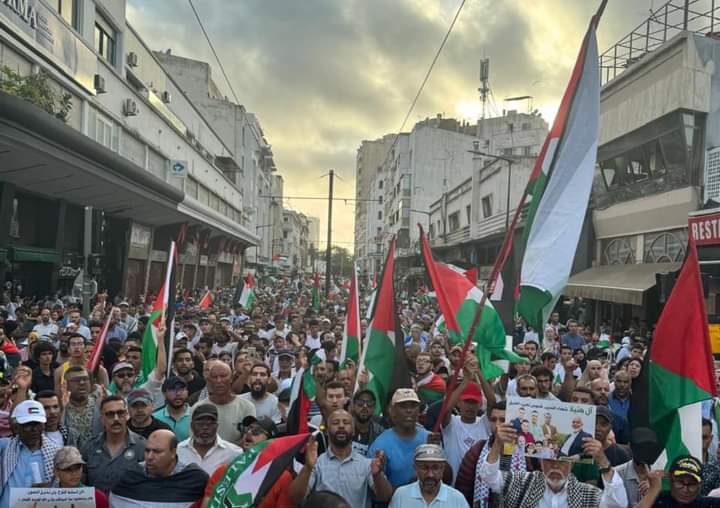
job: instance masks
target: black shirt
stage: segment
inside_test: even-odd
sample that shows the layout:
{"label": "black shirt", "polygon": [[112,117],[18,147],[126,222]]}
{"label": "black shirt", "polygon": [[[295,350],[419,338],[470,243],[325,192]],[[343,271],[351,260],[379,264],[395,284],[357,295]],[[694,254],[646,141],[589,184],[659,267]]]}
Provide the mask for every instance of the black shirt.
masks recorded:
{"label": "black shirt", "polygon": [[714,498],[698,496],[695,500],[688,504],[681,504],[674,500],[668,492],[664,492],[658,497],[652,507],[661,508],[713,508],[720,507],[720,498]]}
{"label": "black shirt", "polygon": [[188,391],[189,395],[200,392],[206,385],[206,381],[195,371],[193,371],[193,380],[188,383]]}
{"label": "black shirt", "polygon": [[172,430],[169,425],[151,416],[151,422],[148,426],[140,428],[134,426],[131,420],[128,423],[128,428],[133,432],[141,436],[146,440],[150,434],[156,430]]}
{"label": "black shirt", "polygon": [[54,369],[51,369],[49,375],[45,375],[39,367],[32,370],[32,377],[31,390],[36,394],[40,392],[45,390],[49,390],[54,391]]}

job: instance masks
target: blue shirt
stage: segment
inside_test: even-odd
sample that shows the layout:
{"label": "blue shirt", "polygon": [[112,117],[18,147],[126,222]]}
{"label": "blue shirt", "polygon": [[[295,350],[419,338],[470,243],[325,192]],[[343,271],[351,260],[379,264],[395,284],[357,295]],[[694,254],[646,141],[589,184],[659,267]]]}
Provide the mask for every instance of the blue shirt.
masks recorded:
{"label": "blue shirt", "polygon": [[112,330],[108,330],[106,337],[106,342],[108,342],[112,339],[116,338],[120,340],[123,344],[127,338],[127,332],[123,327],[118,324],[116,324]]}
{"label": "blue shirt", "polygon": [[611,410],[613,414],[618,415],[627,420],[628,418],[628,413],[630,405],[630,399],[629,395],[624,401],[619,400],[614,397],[614,392],[611,392],[608,397],[608,405]]}
{"label": "blue shirt", "polygon": [[414,437],[408,438],[401,438],[393,429],[389,429],[380,434],[370,446],[367,453],[367,457],[374,457],[375,451],[382,450],[387,458],[385,468],[385,472],[386,476],[393,487],[405,485],[411,482],[415,478],[414,461],[414,452],[418,445],[427,443],[429,432],[425,429],[418,426]]}
{"label": "blue shirt", "polygon": [[175,434],[178,441],[184,441],[190,437],[190,417],[191,415],[190,406],[186,403],[184,414],[177,421],[167,412],[167,406],[164,406],[152,413],[152,416],[168,425]]}
{"label": "blue shirt", "polygon": [[564,335],[561,340],[562,344],[566,345],[572,348],[573,352],[577,349],[581,349],[585,342],[583,336],[579,335],[573,335],[569,334]]}
{"label": "blue shirt", "polygon": [[390,502],[389,508],[418,508],[441,507],[464,508],[470,508],[464,496],[457,490],[442,483],[436,497],[429,504],[423,499],[418,480],[412,484],[401,487],[396,490]]}
{"label": "blue shirt", "polygon": [[[51,480],[51,478],[44,478],[44,471],[42,450],[30,451],[21,441],[19,449],[20,451],[16,466],[5,485],[1,486],[2,494],[0,497],[0,508],[9,508],[10,504],[10,488],[30,488],[36,482],[33,476],[31,463],[36,463],[38,470],[43,477],[42,482]],[[2,438],[0,441],[0,456],[3,455],[12,438]]]}

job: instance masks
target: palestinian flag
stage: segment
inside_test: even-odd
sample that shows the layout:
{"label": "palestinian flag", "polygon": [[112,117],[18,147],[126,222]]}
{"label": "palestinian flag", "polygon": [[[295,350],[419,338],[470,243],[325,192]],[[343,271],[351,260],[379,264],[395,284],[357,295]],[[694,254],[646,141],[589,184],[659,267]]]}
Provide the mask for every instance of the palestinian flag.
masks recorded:
{"label": "palestinian flag", "polygon": [[320,278],[317,272],[314,275],[314,280],[312,290],[312,308],[316,313],[320,311]]}
{"label": "palestinian flag", "polygon": [[175,242],[171,242],[164,282],[154,302],[148,322],[143,335],[141,365],[142,370],[140,374],[143,379],[148,379],[150,374],[157,365],[157,349],[160,324],[165,320],[166,332],[165,337],[166,351],[172,351],[172,339],[174,335],[174,328],[173,324],[175,308],[174,295],[174,279],[176,252]]}
{"label": "palestinian flag", "polygon": [[108,314],[100,334],[95,342],[95,343],[86,363],[86,367],[90,373],[94,373],[100,362],[104,346],[105,346],[106,338],[114,308]]}
{"label": "palestinian flag", "polygon": [[[424,232],[420,226],[420,235],[423,258],[430,279],[442,314],[449,341],[453,345],[464,345],[484,293],[470,281],[463,270],[438,262],[434,261],[430,247]],[[480,320],[477,325],[473,339],[476,345],[476,353],[484,376],[489,380],[503,374],[503,370],[493,363],[493,360],[507,360],[511,362],[521,362],[520,357],[506,349],[506,335],[504,325],[489,299],[486,299]]]}
{"label": "palestinian flag", "polygon": [[343,340],[339,362],[342,367],[348,358],[357,365],[359,359],[361,330],[360,323],[360,315],[357,278],[356,266],[354,264],[350,282],[349,293]]}
{"label": "palestinian flag", "polygon": [[446,384],[442,377],[431,371],[428,375],[416,382],[417,392],[420,399],[428,405],[439,400],[443,399],[446,389]]}
{"label": "palestinian flag", "polygon": [[200,309],[208,309],[212,304],[214,299],[211,291],[208,290],[205,294],[200,301],[198,305]]}
{"label": "palestinian flag", "polygon": [[232,461],[221,480],[216,484],[208,503],[208,508],[247,507],[258,506],[273,485],[280,477],[283,472],[291,466],[295,455],[302,450],[310,437],[310,433],[304,433],[263,441],[246,451]]}
{"label": "palestinian flag", "polygon": [[664,466],[663,459],[669,464],[679,455],[688,454],[702,458],[701,427],[701,402],[717,395],[715,376],[703,290],[695,244],[690,240],[686,259],[674,287],[658,321],[650,351],[649,376],[649,405],[650,423],[665,449],[656,466]]}
{"label": "palestinian flag", "polygon": [[239,282],[238,290],[239,296],[237,300],[238,304],[242,306],[245,311],[250,311],[255,301],[255,281],[252,274],[248,273],[247,277]]}
{"label": "palestinian flag", "polygon": [[308,432],[308,428],[309,414],[312,404],[316,397],[316,389],[315,380],[312,373],[312,367],[323,360],[317,355],[313,353],[310,359],[310,367],[302,368],[298,369],[292,381],[288,415],[287,420],[287,434],[300,434]]}
{"label": "palestinian flag", "polygon": [[118,477],[118,483],[112,487],[109,497],[109,506],[116,508],[135,508],[139,506],[146,508],[187,508],[198,505],[202,500],[208,476],[197,464],[189,464],[180,471],[167,476],[159,477],[149,477],[142,468],[128,469]]}
{"label": "palestinian flag", "polygon": [[555,120],[532,171],[526,192],[531,199],[523,235],[525,248],[520,276],[520,296],[516,306],[517,311],[535,331],[541,332],[544,324],[566,285],[571,270],[587,209],[592,185],[597,153],[600,103],[600,83],[596,29],[607,0],[603,0],[597,14],[592,18]]}
{"label": "palestinian flag", "polygon": [[396,239],[392,240],[377,292],[377,296],[373,318],[368,328],[366,342],[360,363],[360,369],[365,368],[368,372],[368,381],[367,388],[373,392],[376,400],[375,413],[379,414],[386,407],[389,392],[397,388],[411,387],[411,385],[404,348],[404,336],[401,331],[395,303],[393,279]]}
{"label": "palestinian flag", "polygon": [[369,298],[368,305],[366,312],[366,320],[371,321],[374,308],[375,300],[377,292],[377,272],[374,272],[371,287],[371,293]]}

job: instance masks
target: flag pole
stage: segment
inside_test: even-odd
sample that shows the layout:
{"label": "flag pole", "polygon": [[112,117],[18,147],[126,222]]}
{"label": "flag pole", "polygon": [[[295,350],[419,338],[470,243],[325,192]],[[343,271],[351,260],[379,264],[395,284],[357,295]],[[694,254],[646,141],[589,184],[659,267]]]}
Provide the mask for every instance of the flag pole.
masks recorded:
{"label": "flag pole", "polygon": [[[505,233],[501,249],[488,278],[480,301],[467,335],[460,359],[460,369],[463,368],[471,342],[481,318],[487,299],[493,295],[498,277],[505,265],[512,249],[513,236],[530,192],[530,179],[526,185],[519,203],[514,213],[512,221]],[[459,375],[459,369],[452,374],[448,388],[444,397],[440,412],[433,428],[433,432],[438,432],[448,410],[448,404],[450,396],[456,387]],[[602,0],[595,14],[591,19],[589,28],[596,29],[607,4],[607,0]],[[535,167],[533,171],[534,174],[539,168]],[[547,137],[545,141],[545,146],[549,142]],[[548,147],[544,146],[543,151]],[[422,227],[418,224],[421,231]]]}

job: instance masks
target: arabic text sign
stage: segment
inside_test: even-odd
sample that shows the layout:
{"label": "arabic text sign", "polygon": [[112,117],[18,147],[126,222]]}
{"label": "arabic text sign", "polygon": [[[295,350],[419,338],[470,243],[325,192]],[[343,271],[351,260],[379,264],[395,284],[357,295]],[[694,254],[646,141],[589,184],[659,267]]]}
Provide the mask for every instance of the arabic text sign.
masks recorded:
{"label": "arabic text sign", "polygon": [[51,506],[55,508],[95,508],[95,489],[91,487],[83,487],[81,488],[11,488],[10,495],[10,505],[14,508],[36,508],[42,506]]}

